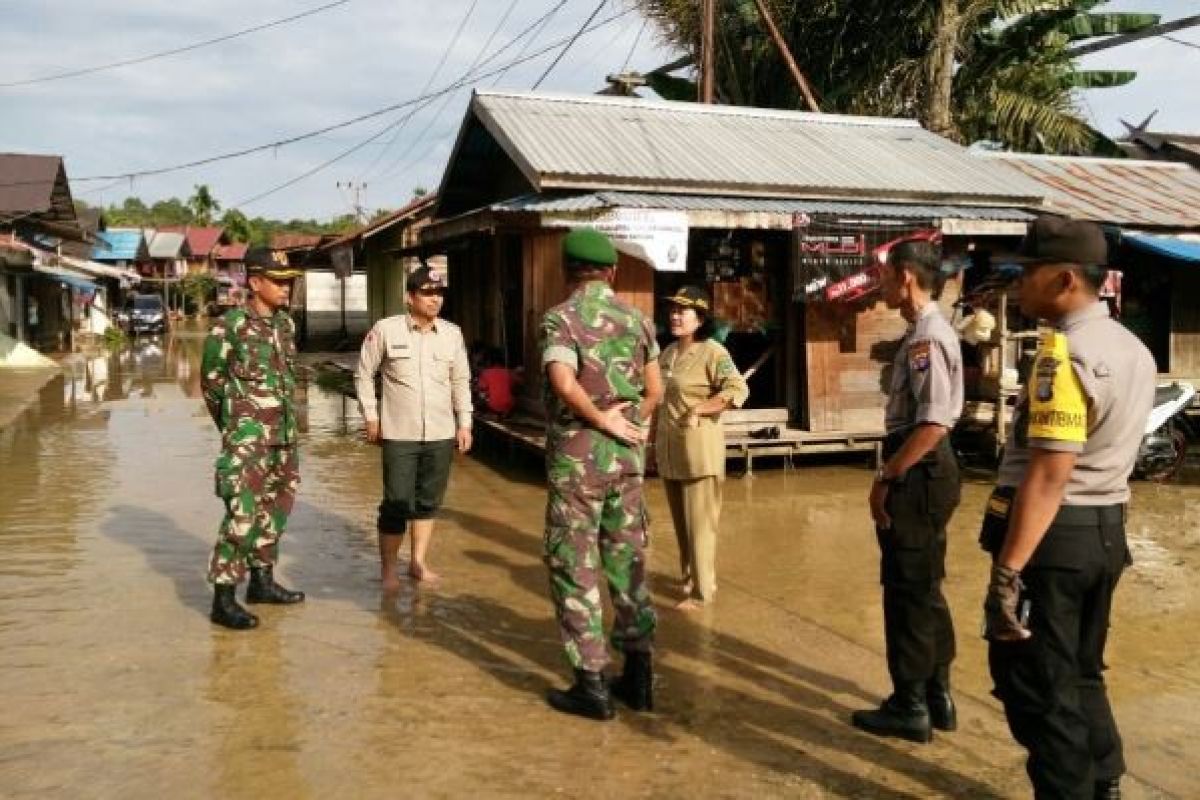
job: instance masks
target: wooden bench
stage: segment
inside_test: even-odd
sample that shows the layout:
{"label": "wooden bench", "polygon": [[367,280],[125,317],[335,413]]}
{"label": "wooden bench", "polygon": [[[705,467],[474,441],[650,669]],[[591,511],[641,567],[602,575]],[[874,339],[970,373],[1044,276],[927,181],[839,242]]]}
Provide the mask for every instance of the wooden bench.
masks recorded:
{"label": "wooden bench", "polygon": [[[873,454],[875,466],[881,464],[883,431],[871,432],[825,431],[813,432],[788,426],[788,409],[776,408],[772,409],[738,409],[727,411],[722,415],[725,432],[727,458],[742,458],[746,464],[745,476],[753,476],[753,460],[755,456],[783,456],[789,466],[792,457],[798,455],[851,452],[865,452]],[[777,438],[765,438],[758,434],[777,427],[779,434]]]}

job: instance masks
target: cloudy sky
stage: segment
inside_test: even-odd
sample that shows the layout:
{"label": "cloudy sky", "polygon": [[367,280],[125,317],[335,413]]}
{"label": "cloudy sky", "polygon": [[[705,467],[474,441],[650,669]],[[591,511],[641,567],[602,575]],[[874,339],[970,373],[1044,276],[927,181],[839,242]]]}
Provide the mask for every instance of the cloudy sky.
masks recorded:
{"label": "cloudy sky", "polygon": [[[161,59],[68,79],[0,88],[0,151],[62,153],[72,179],[157,168],[259,145],[327,126],[453,84],[556,6],[562,0],[478,0],[468,17],[471,0],[353,0],[322,13],[220,44]],[[436,187],[470,92],[464,87],[420,109],[401,125],[410,107],[291,146],[184,171],[132,181],[75,182],[75,194],[92,203],[118,201],[131,192],[147,199],[190,194],[194,184],[207,183],[225,206],[240,205],[249,215],[325,217],[349,211],[352,195],[337,183],[366,183],[364,202],[368,208],[395,207],[409,199],[413,186]],[[10,83],[137,57],[223,35],[323,5],[334,0],[6,0],[0,36],[0,83]],[[1200,62],[1199,28],[1175,34],[1196,48],[1157,38],[1088,57],[1084,66],[1135,68],[1140,78],[1126,88],[1087,92],[1083,107],[1095,126],[1119,134],[1119,118],[1137,121],[1158,108],[1153,128],[1200,133],[1200,104],[1196,103]],[[645,71],[673,57],[625,0],[608,0],[596,22],[625,13],[580,39],[543,82],[542,90],[592,92],[602,87],[604,76],[623,67]],[[532,54],[578,31],[600,0],[567,0],[545,25],[475,71],[491,71],[518,56]],[[528,91],[557,54],[558,48],[504,72],[468,84]],[[1152,11],[1171,19],[1200,12],[1200,0],[1113,0],[1106,9]],[[390,128],[346,158],[285,189],[254,199]],[[438,65],[465,17],[461,34],[439,70]]]}

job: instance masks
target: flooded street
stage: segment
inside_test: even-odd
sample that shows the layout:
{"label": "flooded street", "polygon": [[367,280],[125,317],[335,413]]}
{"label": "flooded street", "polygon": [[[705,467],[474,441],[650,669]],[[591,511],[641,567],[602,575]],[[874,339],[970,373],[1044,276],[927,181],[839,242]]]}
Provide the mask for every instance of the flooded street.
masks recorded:
{"label": "flooded street", "polygon": [[[864,500],[871,474],[859,464],[762,470],[752,480],[729,479],[718,561],[720,592],[716,606],[693,617],[674,612],[677,554],[661,485],[651,481],[652,568],[660,614],[658,711],[648,716],[625,712],[605,726],[555,714],[544,704],[543,691],[567,678],[539,554],[544,491],[535,463],[502,455],[458,458],[430,562],[445,578],[434,590],[406,585],[397,597],[380,598],[374,526],[380,483],[379,451],[362,443],[354,402],[309,385],[299,501],[282,548],[281,579],[309,594],[301,607],[255,607],[264,620],[256,632],[234,633],[209,624],[205,570],[222,509],[211,488],[217,436],[199,398],[199,334],[131,347],[116,356],[75,360],[0,437],[0,797],[577,797],[1016,798],[1029,796],[1022,754],[1012,743],[987,677],[984,643],[978,635],[988,564],[974,542],[989,484],[969,483],[953,526],[947,592],[958,628],[959,731],[925,746],[872,738],[849,727],[850,711],[875,705],[887,689],[875,542]],[[1200,587],[1200,485],[1189,476],[1178,485],[1137,484],[1129,531],[1136,561],[1119,588],[1109,651],[1110,685],[1130,767],[1126,797],[1200,797],[1200,663]]]}

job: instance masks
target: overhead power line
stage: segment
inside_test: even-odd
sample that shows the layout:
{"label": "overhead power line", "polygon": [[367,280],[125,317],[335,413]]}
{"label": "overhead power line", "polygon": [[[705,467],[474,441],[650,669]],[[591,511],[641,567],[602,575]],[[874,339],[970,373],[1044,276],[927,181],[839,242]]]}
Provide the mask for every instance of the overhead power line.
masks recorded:
{"label": "overhead power line", "polygon": [[1168,35],[1163,35],[1162,38],[1174,43],[1196,49],[1200,49],[1200,44],[1193,42],[1181,39]]}
{"label": "overhead power line", "polygon": [[67,79],[138,64],[187,52],[228,41],[254,33],[276,27],[350,3],[353,0],[338,0],[294,15],[274,20],[218,37],[171,49],[133,58],[31,78],[8,82],[0,82],[0,88],[12,88]]}
{"label": "overhead power line", "polygon": [[1066,54],[1072,57],[1076,57],[1123,45],[1146,38],[1162,36],[1166,34],[1200,25],[1200,14],[1174,20],[1145,28],[1136,32],[1108,37],[1095,42],[1086,43],[1067,49]]}
{"label": "overhead power line", "polygon": [[[518,58],[522,57],[539,37],[559,10],[569,1],[567,0],[559,0],[559,2],[546,13],[536,24],[537,29],[532,36],[522,47],[518,54]],[[492,83],[493,88],[505,76],[508,70],[504,69],[495,78]]]}
{"label": "overhead power line", "polygon": [[[585,34],[601,28],[631,13],[634,9],[630,8],[613,14],[591,25],[591,21],[570,37],[556,41],[533,53],[513,60],[502,66],[474,75],[465,75],[453,83],[424,97],[417,97],[359,117],[358,121],[375,117],[425,101],[429,101],[467,85],[485,79],[519,64],[533,60],[566,43],[572,43]],[[360,150],[384,135],[394,127],[404,123],[420,110],[419,106],[365,139],[296,177],[233,205],[235,209],[258,201],[285,189],[323,170]],[[270,149],[269,145],[257,147],[252,150]],[[320,132],[312,132],[303,138],[311,138]],[[354,121],[347,121],[337,127],[345,127]],[[492,60],[494,55],[484,62]]]}
{"label": "overhead power line", "polygon": [[649,21],[648,18],[643,20],[642,24],[620,69],[619,72],[623,73],[627,70],[630,63]]}
{"label": "overhead power line", "polygon": [[[467,24],[478,4],[478,0],[472,0],[460,21],[449,43],[443,52],[437,64],[420,91],[420,95],[426,93],[435,81],[457,43]],[[390,139],[379,151],[371,162],[360,174],[360,179],[375,167],[393,145],[405,125],[397,126]]]}
{"label": "overhead power line", "polygon": [[[285,146],[320,137],[331,132],[351,127],[423,103],[422,108],[438,98],[476,81],[502,74],[513,67],[532,61],[563,44],[568,39],[564,38],[551,43],[533,53],[520,55],[494,68],[473,77],[466,75],[439,90],[394,103],[375,110],[316,129],[281,139],[190,161],[154,168],[101,175],[71,177],[72,184],[107,181],[129,181],[172,173],[268,151],[276,151]],[[487,66],[545,19],[536,22],[480,63],[479,67]],[[588,31],[599,29],[632,12],[631,8],[595,23]],[[0,186],[34,185],[47,182],[40,180],[0,182]],[[561,0],[547,15],[555,13],[567,0]]]}
{"label": "overhead power line", "polygon": [[601,1],[586,20],[584,24],[566,43],[562,50],[533,85],[532,89],[536,90],[549,75],[582,34],[588,29],[588,27],[608,2],[608,0],[601,0]]}
{"label": "overhead power line", "polygon": [[[401,164],[405,164],[408,157],[425,138],[440,119],[447,109],[454,95],[448,94],[442,98],[442,103],[436,110],[425,126],[396,159],[389,163],[380,173],[383,178],[389,176],[393,170]],[[521,0],[510,0],[510,3],[480,50],[466,70],[467,75],[473,74],[480,66],[488,49],[507,21],[518,4]],[[520,35],[525,36],[524,30]]]}

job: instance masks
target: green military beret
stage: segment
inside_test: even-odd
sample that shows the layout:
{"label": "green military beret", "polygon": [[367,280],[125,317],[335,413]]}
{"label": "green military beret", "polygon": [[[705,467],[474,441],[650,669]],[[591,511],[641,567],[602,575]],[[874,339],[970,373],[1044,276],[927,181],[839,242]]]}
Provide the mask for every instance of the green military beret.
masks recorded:
{"label": "green military beret", "polygon": [[565,260],[597,265],[603,267],[608,267],[617,263],[617,252],[610,239],[602,233],[592,228],[582,227],[571,231],[563,240],[563,254]]}

